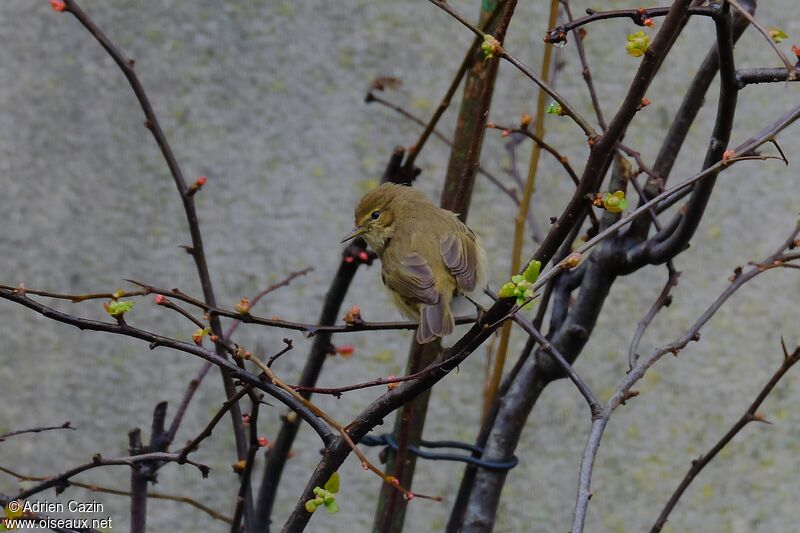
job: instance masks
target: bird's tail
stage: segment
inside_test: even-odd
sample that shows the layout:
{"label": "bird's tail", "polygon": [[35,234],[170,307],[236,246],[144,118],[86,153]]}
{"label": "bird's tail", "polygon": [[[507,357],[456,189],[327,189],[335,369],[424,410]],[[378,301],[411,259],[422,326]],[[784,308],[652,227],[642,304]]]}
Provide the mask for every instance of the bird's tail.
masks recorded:
{"label": "bird's tail", "polygon": [[432,305],[422,305],[420,316],[420,324],[417,330],[416,339],[419,344],[425,344],[433,341],[436,337],[440,338],[449,335],[453,331],[455,324],[450,308],[450,298],[441,295],[438,302]]}

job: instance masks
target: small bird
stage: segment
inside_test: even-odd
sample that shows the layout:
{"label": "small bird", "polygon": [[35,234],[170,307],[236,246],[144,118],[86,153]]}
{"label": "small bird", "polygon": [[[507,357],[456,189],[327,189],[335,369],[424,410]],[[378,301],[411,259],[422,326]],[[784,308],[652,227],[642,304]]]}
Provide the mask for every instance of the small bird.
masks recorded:
{"label": "small bird", "polygon": [[471,293],[484,282],[486,257],[477,237],[454,213],[436,206],[422,193],[409,187],[390,183],[384,183],[364,196],[357,205],[355,211],[355,227],[342,243],[361,235],[381,259],[383,281],[389,290],[397,307],[406,317],[419,323],[415,340],[424,344],[452,333],[455,323],[449,306],[455,293]]}

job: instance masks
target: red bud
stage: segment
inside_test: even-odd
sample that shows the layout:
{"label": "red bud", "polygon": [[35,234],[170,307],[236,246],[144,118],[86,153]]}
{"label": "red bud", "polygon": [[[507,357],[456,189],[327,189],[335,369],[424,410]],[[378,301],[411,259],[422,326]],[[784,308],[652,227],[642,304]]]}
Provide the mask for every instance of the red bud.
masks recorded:
{"label": "red bud", "polygon": [[335,352],[339,355],[345,357],[350,357],[354,352],[354,347],[351,343],[346,345],[335,346]]}

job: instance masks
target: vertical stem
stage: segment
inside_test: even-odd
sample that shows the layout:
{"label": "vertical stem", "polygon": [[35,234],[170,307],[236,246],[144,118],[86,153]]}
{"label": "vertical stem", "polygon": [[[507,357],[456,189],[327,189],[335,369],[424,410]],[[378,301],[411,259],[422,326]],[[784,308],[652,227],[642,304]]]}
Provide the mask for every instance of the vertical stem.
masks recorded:
{"label": "vertical stem", "polygon": [[[408,452],[408,446],[418,445],[421,439],[431,391],[427,390],[399,411],[395,421],[394,433],[399,447],[396,452],[388,450],[386,472],[399,480],[401,486],[411,488],[416,464],[416,456]],[[373,529],[375,533],[391,532],[402,532],[407,506],[403,493],[383,482],[377,508]],[[441,353],[441,345],[439,340],[423,345],[412,342],[407,368],[407,374],[415,373],[423,369]]]}
{"label": "vertical stem", "polygon": [[[525,233],[525,227],[531,200],[535,187],[535,181],[541,149],[539,143],[533,143],[526,184],[519,205],[519,210],[515,219],[515,228],[511,267],[511,275],[516,274],[520,269],[522,249]],[[503,373],[511,329],[511,322],[507,321],[503,326],[492,375],[485,391],[483,410],[483,417],[489,412],[489,406],[496,396]],[[545,131],[544,126],[545,106],[547,93],[539,87],[536,106],[536,116],[534,126],[534,133],[539,139],[543,139]],[[541,77],[547,83],[550,77],[552,56],[554,47],[549,45],[545,44],[542,60]],[[549,17],[548,28],[556,27],[559,8],[559,0],[551,0]]]}
{"label": "vertical stem", "polygon": [[[269,531],[273,507],[284,468],[301,423],[301,418],[291,413],[284,416],[280,431],[274,445],[268,450],[255,512],[256,531]],[[366,243],[361,237],[353,241],[344,251],[336,274],[326,295],[318,324],[325,326],[335,324],[343,302],[360,263],[356,261],[347,262],[348,257],[353,258],[366,250]],[[332,336],[330,332],[324,331],[316,335],[299,381],[298,385],[311,387],[315,385],[330,351]],[[413,168],[407,172],[401,172],[401,165],[406,151],[401,147],[397,147],[390,158],[381,181],[399,183],[413,174]],[[307,399],[311,397],[311,393],[304,392],[300,394]]]}
{"label": "vertical stem", "polygon": [[[131,469],[131,505],[130,509],[131,529],[131,533],[145,533],[146,528],[148,476],[142,468]],[[144,453],[144,447],[141,440],[141,431],[137,428],[129,432],[129,451],[132,456]]]}
{"label": "vertical stem", "polygon": [[[457,119],[452,148],[440,203],[441,207],[458,213],[462,221],[466,219],[485,132],[489,108],[499,65],[499,58],[486,60],[480,50],[475,50],[465,83],[464,94]],[[495,0],[483,0],[482,5],[479,26],[484,25],[495,9],[503,9],[502,15],[497,23],[489,28],[496,39],[502,42],[516,5],[516,1],[510,1],[500,4]]]}
{"label": "vertical stem", "polygon": [[[499,65],[499,58],[486,60],[478,48],[473,51],[468,67],[464,90],[464,94],[457,118],[453,144],[440,203],[443,208],[458,213],[462,221],[466,220],[482,147],[488,115]],[[389,450],[388,457],[387,473],[397,478],[403,486],[411,488],[417,458],[407,453],[408,447],[419,444],[422,436],[430,392],[426,392],[404,406],[398,412],[394,435],[399,445],[396,452]],[[373,527],[376,532],[399,533],[403,527],[407,502],[398,491],[384,484],[381,489]],[[516,0],[501,2],[495,0],[483,0],[481,9],[479,27],[489,26],[489,30],[497,40],[502,42],[516,6]],[[409,355],[408,372],[416,372],[430,365],[441,353],[441,343],[435,342],[421,347],[413,342]],[[493,17],[494,10],[500,10],[500,17]],[[499,19],[492,24],[492,18]]]}

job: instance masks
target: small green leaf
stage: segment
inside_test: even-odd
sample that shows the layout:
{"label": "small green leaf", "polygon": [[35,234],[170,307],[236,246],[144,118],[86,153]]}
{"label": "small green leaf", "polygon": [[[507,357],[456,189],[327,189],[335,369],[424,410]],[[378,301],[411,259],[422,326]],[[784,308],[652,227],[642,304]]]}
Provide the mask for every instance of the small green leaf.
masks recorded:
{"label": "small green leaf", "polygon": [[518,274],[513,276],[512,276],[511,280],[515,285],[518,284],[523,281],[523,276]]}
{"label": "small green leaf", "polygon": [[332,501],[332,502],[324,504],[325,508],[328,513],[333,514],[337,513],[339,511],[339,507],[336,501]]}
{"label": "small green leaf", "polygon": [[650,39],[648,35],[646,35],[644,31],[637,31],[639,32],[632,33],[627,36],[626,52],[633,57],[641,57],[648,50],[650,43]]}
{"label": "small green leaf", "polygon": [[132,309],[135,303],[134,301],[111,301],[102,305],[106,311],[110,316],[115,317],[121,316]]}
{"label": "small green leaf", "polygon": [[340,477],[338,472],[334,472],[329,479],[325,484],[325,490],[335,494],[339,491],[340,485]]}
{"label": "small green leaf", "polygon": [[603,207],[608,211],[612,213],[619,213],[627,208],[628,204],[623,191],[617,191],[612,194],[608,192],[603,198]]}
{"label": "small green leaf", "polygon": [[533,283],[537,280],[540,273],[541,266],[541,262],[537,260],[532,260],[528,265],[526,269],[523,274],[524,280]]}
{"label": "small green leaf", "polygon": [[773,27],[768,30],[768,34],[771,39],[776,43],[780,43],[784,40],[788,38],[788,35],[782,30],[778,28]]}

